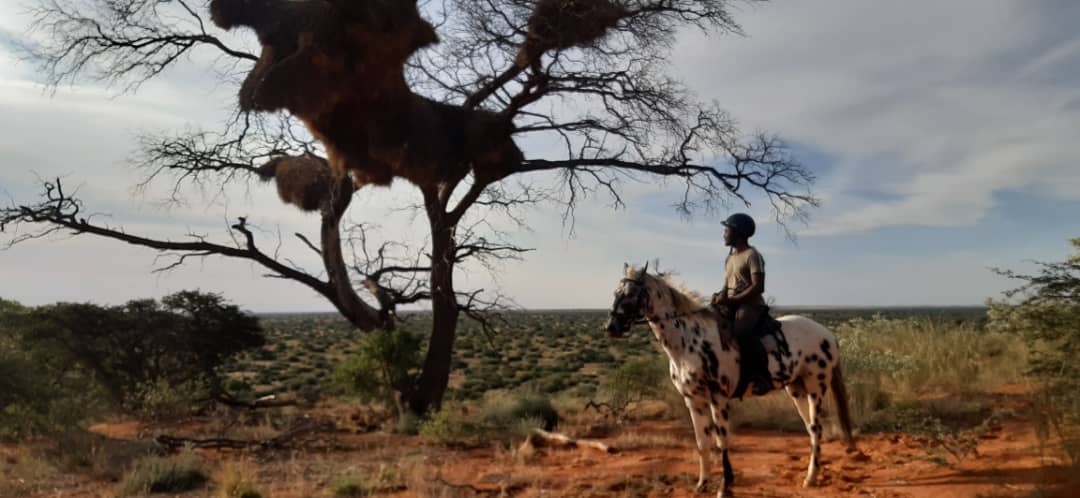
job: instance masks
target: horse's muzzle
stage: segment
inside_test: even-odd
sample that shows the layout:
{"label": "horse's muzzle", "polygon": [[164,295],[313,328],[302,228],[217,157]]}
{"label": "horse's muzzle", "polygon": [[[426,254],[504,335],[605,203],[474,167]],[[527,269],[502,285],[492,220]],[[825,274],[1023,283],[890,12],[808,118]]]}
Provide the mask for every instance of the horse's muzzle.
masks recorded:
{"label": "horse's muzzle", "polygon": [[625,327],[612,317],[609,317],[605,326],[604,327],[612,338],[621,338],[625,333],[628,329],[628,327]]}

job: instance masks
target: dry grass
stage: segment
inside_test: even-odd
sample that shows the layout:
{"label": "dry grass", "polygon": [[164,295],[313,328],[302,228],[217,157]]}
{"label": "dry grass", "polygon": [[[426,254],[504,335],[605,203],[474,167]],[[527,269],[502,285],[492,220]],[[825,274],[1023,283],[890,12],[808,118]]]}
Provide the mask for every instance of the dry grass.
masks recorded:
{"label": "dry grass", "polygon": [[628,431],[620,434],[615,438],[612,444],[621,451],[628,450],[632,450],[666,448],[690,448],[693,443],[693,435],[681,434]]}
{"label": "dry grass", "polygon": [[[764,397],[750,398],[734,402],[732,412],[734,428],[747,428],[786,431],[787,432],[805,432],[804,424],[791,397],[784,392],[779,392]],[[833,411],[826,407],[825,420],[830,421],[834,418],[829,416]]]}
{"label": "dry grass", "polygon": [[258,475],[259,467],[256,463],[249,460],[226,460],[219,463],[210,477],[215,484],[218,498],[252,498],[263,495],[259,490],[259,480]]}
{"label": "dry grass", "polygon": [[208,478],[204,470],[202,459],[194,453],[184,453],[170,457],[149,457],[137,461],[134,467],[121,484],[118,496],[132,496],[153,493],[173,493],[189,491],[201,487],[207,482]]}
{"label": "dry grass", "polygon": [[29,449],[24,447],[0,447],[0,490],[10,490],[13,496],[20,496],[29,494],[43,483],[56,483],[61,477],[61,473],[53,464]]}

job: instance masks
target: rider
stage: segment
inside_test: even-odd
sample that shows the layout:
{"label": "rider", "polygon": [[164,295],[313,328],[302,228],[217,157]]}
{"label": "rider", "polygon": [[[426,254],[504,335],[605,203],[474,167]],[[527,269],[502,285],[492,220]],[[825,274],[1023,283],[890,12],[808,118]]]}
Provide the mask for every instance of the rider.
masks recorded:
{"label": "rider", "polygon": [[765,263],[763,257],[747,240],[756,232],[756,224],[748,214],[738,213],[730,216],[722,223],[725,227],[724,238],[725,245],[732,247],[726,260],[725,287],[718,293],[713,295],[713,306],[725,316],[733,320],[733,333],[739,345],[741,354],[741,365],[740,383],[733,397],[740,397],[747,386],[752,384],[754,395],[764,395],[772,389],[771,375],[767,372],[766,351],[754,330],[767,308],[763,297],[765,278]]}

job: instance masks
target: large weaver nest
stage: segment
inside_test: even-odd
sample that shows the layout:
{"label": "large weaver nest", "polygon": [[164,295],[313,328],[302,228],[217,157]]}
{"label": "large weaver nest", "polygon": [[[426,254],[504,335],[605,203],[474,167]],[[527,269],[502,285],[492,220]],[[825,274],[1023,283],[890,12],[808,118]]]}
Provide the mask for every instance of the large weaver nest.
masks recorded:
{"label": "large weaver nest", "polygon": [[528,31],[525,43],[518,55],[517,64],[524,65],[536,61],[543,52],[554,49],[564,49],[589,45],[604,37],[610,29],[614,28],[620,20],[629,14],[623,6],[609,0],[539,0],[536,5],[528,21]]}
{"label": "large weaver nest", "polygon": [[275,180],[278,194],[282,201],[309,212],[321,209],[330,192],[331,181],[329,169],[325,160],[313,155],[306,154],[301,156],[283,156],[272,159],[257,170],[260,177],[263,181]]}
{"label": "large weaver nest", "polygon": [[[433,27],[419,15],[415,0],[213,0],[210,5],[213,22],[222,28],[249,27],[255,31],[262,47],[258,61],[242,83],[239,94],[240,107],[247,111],[289,111],[302,120],[314,136],[326,144],[330,173],[339,177],[349,173],[358,186],[369,184],[387,185],[400,176],[422,187],[456,182],[472,171],[479,181],[492,181],[514,172],[524,157],[512,139],[512,116],[439,103],[412,93],[405,82],[404,65],[413,52],[439,41]],[[533,63],[544,51],[588,44],[604,36],[626,13],[625,9],[609,0],[539,0],[528,23],[529,31],[518,60]],[[289,190],[282,198],[305,209],[313,209],[314,199]]]}

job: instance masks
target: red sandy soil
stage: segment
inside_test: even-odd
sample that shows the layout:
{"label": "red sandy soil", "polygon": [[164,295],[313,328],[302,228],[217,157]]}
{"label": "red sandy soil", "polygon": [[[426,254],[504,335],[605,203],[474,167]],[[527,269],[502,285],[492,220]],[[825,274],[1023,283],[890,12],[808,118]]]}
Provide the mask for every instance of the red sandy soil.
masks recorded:
{"label": "red sandy soil", "polygon": [[[397,483],[383,490],[383,495],[405,497],[420,496],[611,497],[634,496],[667,497],[715,496],[721,466],[715,457],[711,483],[705,494],[692,492],[697,476],[697,460],[690,428],[680,421],[649,421],[623,428],[621,442],[638,441],[613,455],[589,449],[538,448],[516,456],[507,449],[486,448],[454,450],[431,445],[416,437],[339,432],[315,435],[318,450],[287,451],[288,456],[204,452],[212,460],[243,457],[258,461],[260,487],[268,498],[332,497],[329,478],[312,478],[298,489],[283,465],[333,465],[371,470],[373,461],[396,471]],[[884,498],[1021,497],[1069,479],[1068,470],[1053,446],[1042,445],[1031,423],[1011,419],[981,437],[977,455],[947,466],[930,458],[935,443],[906,434],[877,434],[856,438],[860,452],[848,453],[839,440],[823,443],[822,466],[817,487],[802,488],[810,450],[806,434],[740,429],[731,440],[730,458],[736,474],[735,497],[859,497]],[[35,497],[86,497],[113,496],[116,484],[77,477]],[[113,438],[134,439],[144,430],[134,422],[95,425],[93,431]],[[183,496],[217,496],[214,491],[205,490]],[[197,426],[176,427],[179,432],[197,431]],[[1080,496],[1078,489],[1052,496]],[[597,439],[614,443],[616,436]],[[0,447],[0,457],[5,457],[5,448]]]}
{"label": "red sandy soil", "polygon": [[[875,435],[858,440],[860,453],[846,454],[842,442],[826,442],[822,449],[822,467],[816,488],[801,488],[808,461],[808,439],[805,435],[752,431],[737,434],[729,455],[736,474],[735,497],[834,497],[847,496],[932,498],[973,497],[978,495],[1019,496],[1043,486],[1064,480],[1062,462],[1042,454],[1033,428],[1015,422],[990,435],[979,446],[979,454],[949,468],[927,459],[930,443],[899,434]],[[685,448],[641,449],[606,455],[586,450],[544,449],[527,464],[537,470],[538,480],[509,490],[515,496],[661,496],[682,497],[715,495],[715,485],[706,493],[692,493],[697,475],[697,458],[690,445],[690,432],[673,423],[654,423],[634,428],[638,433],[685,433],[688,443]],[[457,461],[444,463],[442,477],[446,482],[494,491],[515,484],[506,477],[515,474],[511,468],[492,464],[491,452],[476,451]],[[714,464],[713,475],[718,476],[720,466]]]}

